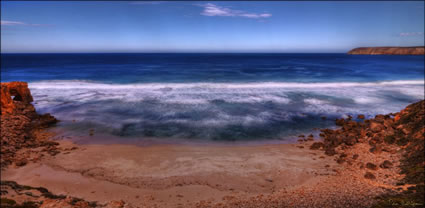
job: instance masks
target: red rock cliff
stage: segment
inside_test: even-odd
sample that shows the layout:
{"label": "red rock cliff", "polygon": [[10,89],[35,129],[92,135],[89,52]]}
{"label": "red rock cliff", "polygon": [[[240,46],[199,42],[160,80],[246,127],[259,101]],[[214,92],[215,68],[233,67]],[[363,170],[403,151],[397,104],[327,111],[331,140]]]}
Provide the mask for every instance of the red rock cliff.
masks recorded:
{"label": "red rock cliff", "polygon": [[23,82],[11,82],[7,83],[0,83],[1,100],[0,104],[1,114],[1,141],[0,154],[1,152],[0,164],[2,168],[12,163],[19,165],[24,165],[27,161],[27,156],[25,155],[17,156],[16,152],[23,149],[46,146],[53,152],[55,143],[42,138],[37,134],[37,130],[47,127],[57,122],[55,118],[49,114],[39,115],[31,103],[33,100],[27,83]]}
{"label": "red rock cliff", "polygon": [[27,83],[23,82],[11,82],[7,83],[2,83],[0,84],[1,94],[1,115],[8,115],[17,113],[19,112],[17,112],[20,106],[29,106],[33,100]]}
{"label": "red rock cliff", "polygon": [[[49,114],[39,115],[31,103],[33,100],[27,83],[23,82],[11,82],[7,83],[0,83],[1,101],[1,111],[0,115],[1,119],[1,126],[0,165],[1,169],[5,168],[10,165],[21,166],[31,162],[35,162],[47,154],[54,156],[59,153],[61,149],[56,142],[49,140],[49,135],[41,133],[41,129],[45,128],[57,122],[55,118]],[[41,187],[33,187],[20,185],[15,182],[2,180],[0,184],[2,188],[2,198],[0,207],[77,207],[81,208],[100,207],[124,207],[125,202],[121,201],[115,201],[109,202],[106,206],[98,204],[95,202],[88,202],[81,199],[63,195],[54,195],[46,189]],[[8,197],[12,197],[12,199],[4,198],[4,194]],[[23,205],[17,205],[20,200]],[[12,201],[15,205],[9,206]]]}
{"label": "red rock cliff", "polygon": [[348,52],[348,54],[355,55],[423,55],[425,54],[424,50],[424,46],[420,46],[422,47],[362,47],[353,49]]}

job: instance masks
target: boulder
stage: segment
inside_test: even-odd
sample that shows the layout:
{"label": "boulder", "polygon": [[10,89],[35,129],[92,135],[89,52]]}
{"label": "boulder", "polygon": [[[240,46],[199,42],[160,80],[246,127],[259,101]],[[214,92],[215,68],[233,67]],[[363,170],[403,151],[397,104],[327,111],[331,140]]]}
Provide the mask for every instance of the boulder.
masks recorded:
{"label": "boulder", "polygon": [[109,202],[106,206],[106,208],[124,208],[126,204],[123,200],[118,200],[120,201],[113,201]]}
{"label": "boulder", "polygon": [[335,124],[338,126],[343,126],[345,122],[346,121],[342,118],[340,119],[336,119]]}
{"label": "boulder", "polygon": [[378,122],[379,123],[384,123],[385,119],[385,116],[381,114],[377,114],[379,115],[376,115],[374,121]]}
{"label": "boulder", "polygon": [[23,158],[21,159],[19,159],[15,162],[16,166],[23,166],[27,164],[28,163],[27,159]]}
{"label": "boulder", "polygon": [[379,168],[374,164],[369,162],[366,164],[366,168],[370,169],[371,170],[376,170]]}
{"label": "boulder", "polygon": [[325,154],[329,156],[332,156],[336,154],[336,152],[334,148],[328,148],[330,149],[326,149]]}
{"label": "boulder", "polygon": [[370,123],[370,130],[371,128],[372,132],[377,133],[383,130],[384,130],[384,126],[380,123],[372,121]]}
{"label": "boulder", "polygon": [[382,147],[378,145],[373,145],[375,146],[371,146],[373,147],[369,149],[371,150],[369,150],[371,153],[378,154],[382,152]]}
{"label": "boulder", "polygon": [[372,179],[370,180],[376,179],[375,175],[370,172],[365,172],[367,173],[363,176],[367,179]]}
{"label": "boulder", "polygon": [[344,141],[345,144],[351,146],[355,144],[356,144],[357,141],[355,137],[351,136],[349,136],[345,138]]}
{"label": "boulder", "polygon": [[388,135],[389,136],[385,136],[384,139],[385,143],[388,144],[394,144],[394,143],[396,140],[394,136]]}
{"label": "boulder", "polygon": [[48,113],[46,114],[40,115],[37,120],[38,123],[39,121],[39,126],[44,127],[48,127],[53,125],[57,123],[58,121],[57,119]]}
{"label": "boulder", "polygon": [[323,147],[323,143],[321,142],[314,142],[310,147],[310,149],[315,150],[319,149]]}
{"label": "boulder", "polygon": [[381,165],[380,163],[380,167],[384,169],[392,168],[393,167],[393,163],[389,162],[391,161],[385,160]]}

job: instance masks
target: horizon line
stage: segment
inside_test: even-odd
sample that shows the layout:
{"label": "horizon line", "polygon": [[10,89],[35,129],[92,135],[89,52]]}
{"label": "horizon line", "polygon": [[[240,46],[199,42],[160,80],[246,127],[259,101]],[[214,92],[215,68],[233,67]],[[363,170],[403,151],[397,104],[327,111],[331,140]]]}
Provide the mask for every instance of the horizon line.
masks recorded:
{"label": "horizon line", "polygon": [[53,54],[345,54],[349,51],[345,52],[0,52],[0,54]]}
{"label": "horizon line", "polygon": [[350,49],[342,51],[342,50],[338,51],[308,52],[309,51],[304,52],[300,52],[278,51],[231,51],[182,51],[107,51],[103,52],[99,51],[91,51],[85,52],[87,51],[76,52],[72,51],[68,52],[62,51],[64,52],[7,52],[3,52],[2,53],[0,49],[0,54],[340,54],[347,53],[353,49],[364,48],[402,48],[421,47],[425,47],[423,46],[413,45],[415,46],[364,46],[354,47]]}

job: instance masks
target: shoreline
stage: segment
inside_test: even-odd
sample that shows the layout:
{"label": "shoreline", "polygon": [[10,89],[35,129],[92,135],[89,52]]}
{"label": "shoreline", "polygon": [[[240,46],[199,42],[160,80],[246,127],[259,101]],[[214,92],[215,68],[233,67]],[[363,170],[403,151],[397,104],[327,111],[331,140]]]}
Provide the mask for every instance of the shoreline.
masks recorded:
{"label": "shoreline", "polygon": [[[348,114],[355,116],[362,113],[368,118],[380,114],[385,114],[399,111],[411,102],[415,102],[422,98],[423,92],[423,80],[415,81],[416,85],[384,85],[360,87],[343,87],[338,84],[324,85],[308,84],[307,88],[286,88],[286,84],[282,85],[259,86],[251,89],[250,85],[246,86],[239,90],[220,83],[205,87],[196,85],[192,88],[162,85],[151,88],[143,84],[139,85],[98,85],[70,83],[64,85],[65,89],[60,88],[64,84],[60,82],[40,88],[29,85],[36,98],[35,107],[41,112],[50,112],[62,121],[58,125],[71,130],[71,135],[84,136],[88,135],[90,129],[94,129],[94,134],[102,133],[120,136],[124,140],[130,137],[152,137],[173,139],[174,137],[204,140],[256,140],[262,138],[278,138],[288,135],[297,135],[315,127],[326,128],[334,124],[334,119],[339,118]],[[321,120],[323,115],[328,120]],[[391,105],[385,104],[392,101]]]}
{"label": "shoreline", "polygon": [[[290,144],[297,144],[301,135],[305,136],[311,134],[315,135],[315,141],[319,141],[318,136],[319,138],[320,131],[316,129],[295,135],[283,137],[280,139],[265,139],[253,140],[249,139],[245,140],[214,140],[204,139],[206,140],[198,139],[172,138],[164,137],[165,138],[149,137],[140,138],[138,137],[128,137],[124,138],[112,135],[96,133],[96,131],[88,131],[86,136],[79,132],[79,135],[74,135],[66,134],[67,131],[61,130],[61,133],[57,132],[59,127],[52,127],[46,131],[54,135],[50,137],[50,139],[57,142],[64,141],[70,141],[78,145],[130,145],[139,147],[160,146],[172,145],[181,146],[204,147],[222,147],[255,146],[273,145]],[[339,126],[332,126],[328,129],[334,129]]]}
{"label": "shoreline", "polygon": [[[409,172],[412,168],[420,168],[423,160],[419,154],[425,131],[423,124],[423,101],[408,106],[398,114],[378,115],[370,119],[359,116],[360,121],[354,121],[351,117],[336,120],[337,129],[321,129],[320,140],[315,140],[313,135],[299,137],[298,144],[267,144],[248,146],[197,146],[178,144],[140,146],[120,144],[76,144],[68,140],[53,140],[46,128],[57,121],[50,115],[37,115],[31,103],[32,99],[26,84],[17,83],[2,86],[2,90],[8,92],[6,87],[16,88],[19,96],[26,95],[28,101],[2,100],[2,127],[10,128],[6,135],[2,130],[2,203],[22,204],[31,203],[36,207],[193,207],[358,207],[372,207],[379,203],[393,203],[391,196],[413,197],[408,190],[413,189],[421,194],[420,174]],[[28,125],[25,129],[11,128],[21,124]],[[423,203],[414,194],[413,203]],[[15,134],[19,135],[22,141],[16,140]],[[402,205],[412,201],[396,202]],[[414,158],[406,160],[413,154]],[[9,156],[4,159],[5,152]]]}

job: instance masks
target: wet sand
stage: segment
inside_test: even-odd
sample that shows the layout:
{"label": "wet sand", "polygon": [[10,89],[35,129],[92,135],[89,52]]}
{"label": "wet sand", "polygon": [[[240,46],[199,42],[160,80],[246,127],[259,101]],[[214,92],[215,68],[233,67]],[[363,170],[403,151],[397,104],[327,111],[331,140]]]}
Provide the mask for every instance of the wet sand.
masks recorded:
{"label": "wet sand", "polygon": [[42,186],[57,194],[64,194],[82,198],[89,201],[96,201],[103,203],[113,200],[123,200],[136,207],[192,207],[203,201],[209,201],[219,203],[229,196],[247,197],[256,196],[260,194],[271,194],[284,190],[294,190],[301,186],[316,183],[331,175],[335,175],[335,170],[338,166],[332,157],[323,157],[323,153],[307,149],[309,144],[304,144],[305,148],[299,148],[300,144],[286,144],[239,146],[221,146],[173,145],[156,145],[143,147],[131,145],[106,144],[77,145],[67,141],[61,141],[61,147],[65,149],[76,146],[76,150],[62,152],[55,156],[44,157],[40,162],[29,164],[23,167],[11,167],[2,172],[2,180],[12,180],[22,184],[33,186]]}

